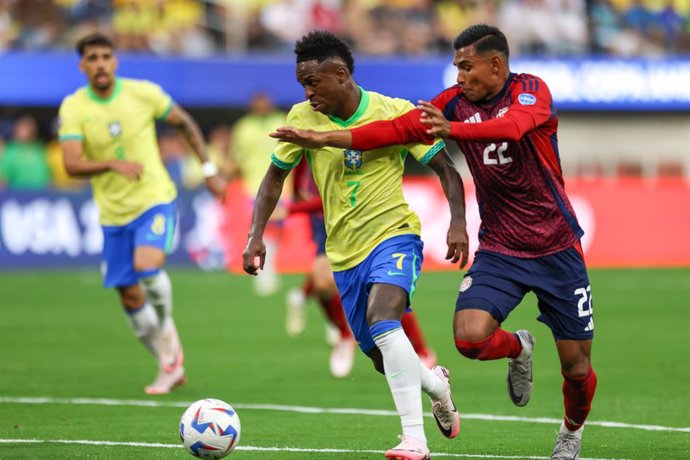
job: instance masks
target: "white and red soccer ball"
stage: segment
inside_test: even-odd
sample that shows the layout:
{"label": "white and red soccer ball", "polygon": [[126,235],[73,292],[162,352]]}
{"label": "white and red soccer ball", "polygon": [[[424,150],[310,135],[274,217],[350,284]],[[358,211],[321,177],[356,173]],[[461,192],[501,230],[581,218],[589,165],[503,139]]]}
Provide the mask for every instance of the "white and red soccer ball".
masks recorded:
{"label": "white and red soccer ball", "polygon": [[235,410],[229,404],[217,399],[206,398],[195,402],[188,407],[182,416],[180,422],[180,436],[186,450],[195,457],[209,459],[219,459],[229,455],[239,442],[241,427],[239,418]]}

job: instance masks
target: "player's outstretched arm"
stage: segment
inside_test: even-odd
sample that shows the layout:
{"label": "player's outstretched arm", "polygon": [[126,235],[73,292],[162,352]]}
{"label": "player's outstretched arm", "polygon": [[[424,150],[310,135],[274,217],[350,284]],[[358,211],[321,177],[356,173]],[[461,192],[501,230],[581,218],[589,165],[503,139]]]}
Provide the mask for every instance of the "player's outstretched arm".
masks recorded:
{"label": "player's outstretched arm", "polygon": [[417,108],[422,111],[421,112],[420,122],[427,126],[426,134],[444,139],[450,137],[451,133],[451,123],[448,121],[439,108],[427,101],[419,100]]}
{"label": "player's outstretched arm", "polygon": [[69,139],[61,142],[65,169],[70,176],[83,178],[98,175],[110,171],[115,172],[131,180],[138,180],[142,172],[142,166],[140,163],[123,160],[111,160],[99,161],[87,159],[83,155],[83,145],[81,140]]}
{"label": "player's outstretched arm", "polygon": [[464,268],[468,261],[468,236],[466,226],[464,189],[461,177],[457,171],[453,162],[447,151],[444,149],[436,154],[428,164],[438,175],[446,197],[449,203],[451,215],[451,220],[447,236],[447,244],[448,248],[446,260],[450,260],[454,264],[460,262],[459,268]]}
{"label": "player's outstretched arm", "polygon": [[284,182],[290,171],[289,169],[283,169],[279,168],[273,164],[270,164],[269,168],[262,181],[256,199],[247,244],[243,253],[243,268],[246,273],[256,276],[259,269],[263,269],[266,255],[266,248],[263,240],[263,236],[268,220],[275,209],[281,195]]}
{"label": "player's outstretched arm", "polygon": [[227,188],[227,183],[218,173],[218,168],[210,161],[206,152],[206,144],[200,129],[198,125],[186,111],[177,105],[174,105],[171,111],[166,118],[165,121],[175,127],[183,136],[201,163],[206,186],[211,193],[220,200],[224,202]]}
{"label": "player's outstretched arm", "polygon": [[311,130],[305,130],[289,127],[282,127],[269,135],[285,142],[290,142],[306,148],[320,148],[326,146],[357,149],[363,151],[394,145],[402,145],[414,143],[433,143],[436,137],[425,132],[427,127],[419,121],[421,114],[418,110],[412,110],[394,119],[375,121],[350,130],[340,130],[319,132]]}
{"label": "player's outstretched arm", "polygon": [[477,123],[467,123],[456,121],[451,122],[447,120],[439,109],[427,101],[419,101],[418,107],[423,114],[419,121],[427,126],[427,133],[443,138],[450,138],[460,141],[482,141],[486,142],[505,141],[518,141],[526,134],[533,130],[540,124],[549,120],[552,115],[550,110],[541,107],[530,112],[521,107],[513,107],[500,118],[495,118]]}
{"label": "player's outstretched arm", "polygon": [[349,130],[324,131],[322,132],[311,130],[304,130],[291,127],[280,127],[268,135],[271,137],[278,139],[283,142],[289,142],[307,148],[320,148],[326,146],[345,148],[349,148],[352,140],[351,134]]}

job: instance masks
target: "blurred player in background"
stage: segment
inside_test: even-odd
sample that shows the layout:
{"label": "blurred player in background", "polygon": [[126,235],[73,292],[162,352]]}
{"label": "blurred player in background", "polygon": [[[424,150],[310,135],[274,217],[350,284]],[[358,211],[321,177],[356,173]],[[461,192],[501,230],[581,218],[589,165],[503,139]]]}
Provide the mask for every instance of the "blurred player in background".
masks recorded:
{"label": "blurred player in background", "polygon": [[[302,286],[291,290],[288,294],[287,302],[286,329],[289,335],[294,336],[301,334],[306,326],[306,303],[311,296],[320,304],[327,320],[327,340],[333,347],[330,359],[330,372],[334,377],[341,378],[350,374],[354,360],[355,341],[347,322],[325,248],[327,240],[322,201],[305,157],[293,169],[293,200],[288,209],[288,214],[307,213],[310,221],[311,235],[316,247],[316,256],[312,266],[312,271],[308,273]],[[401,324],[415,351],[424,365],[429,368],[436,366],[436,355],[427,345],[414,313],[408,310],[402,317]]]}
{"label": "blurred player in background", "polygon": [[306,301],[312,296],[323,310],[327,321],[327,339],[333,347],[330,359],[330,372],[334,377],[341,378],[348,376],[352,370],[356,343],[347,322],[330,264],[326,255],[326,232],[321,198],[310,171],[305,157],[293,169],[293,200],[288,209],[288,214],[307,213],[310,222],[311,236],[316,246],[316,253],[311,272],[307,274],[304,284],[299,288],[295,288],[288,293],[286,319],[286,330],[291,337],[301,334],[306,326]]}
{"label": "blurred player in background", "polygon": [[162,120],[179,129],[201,162],[207,187],[218,199],[224,199],[226,183],[218,177],[215,165],[209,162],[204,147],[204,140],[197,124],[155,83],[116,77],[118,63],[113,42],[102,34],[92,34],[79,41],[80,68],[89,83],[64,99],[59,110],[60,123],[59,136],[63,151],[65,167],[70,176],[90,177],[104,235],[103,264],[104,287],[117,289],[129,323],[135,334],[157,359],[159,371],[154,381],[144,389],[149,394],[165,394],[186,380],[183,364],[183,352],[172,315],[172,291],[170,278],[162,268],[172,243],[176,220],[176,190],[161,160],[156,137],[155,120]]}
{"label": "blurred player in background", "polygon": [[[276,141],[268,136],[271,131],[285,123],[286,114],[275,107],[269,95],[264,92],[257,92],[251,99],[249,112],[235,122],[232,128],[231,137],[230,153],[238,169],[245,191],[252,200],[256,196],[262,179],[271,161],[270,153],[275,149]],[[280,287],[275,258],[286,212],[285,208],[281,205],[271,217],[270,223],[267,229],[265,243],[270,250],[262,273],[254,279],[254,287],[257,294],[263,296],[273,295]]]}
{"label": "blurred player in background", "polygon": [[[423,258],[419,219],[409,208],[403,196],[402,183],[405,153],[409,152],[419,161],[430,166],[439,176],[451,206],[451,224],[448,233],[448,259],[467,263],[467,235],[465,230],[464,197],[461,181],[443,144],[440,140],[430,147],[422,145],[397,146],[373,151],[364,156],[358,151],[329,148],[306,150],[294,144],[280,143],[260,187],[243,262],[245,271],[255,275],[264,263],[266,248],[263,242],[263,233],[269,217],[279,200],[285,178],[303,156],[307,157],[323,203],[327,234],[326,249],[350,327],[362,351],[370,357],[376,369],[385,375],[401,420],[403,433],[400,444],[386,452],[386,458],[420,460],[430,458],[423,423],[421,392],[425,392],[431,397],[433,414],[443,435],[451,439],[459,433],[460,417],[451,397],[448,370],[438,365],[431,371],[423,365],[402,329],[400,321],[414,294]],[[357,126],[379,118],[393,118],[414,108],[409,102],[386,97],[360,88],[353,79],[354,61],[347,43],[326,32],[312,32],[297,42],[295,50],[297,57],[296,74],[308,100],[292,107],[287,122],[302,127],[332,128]]]}
{"label": "blurred player in background", "polygon": [[509,358],[508,394],[515,405],[524,406],[531,397],[533,336],[526,329],[511,333],[501,328],[501,324],[529,291],[533,291],[538,298],[539,319],[552,330],[561,363],[565,415],[551,459],[573,460],[579,457],[583,427],[595,393],[597,378],[591,364],[593,325],[591,289],[580,243],[583,234],[565,191],[557,144],[558,120],[547,84],[535,75],[510,73],[508,41],[500,29],[482,24],[469,27],[456,37],[454,63],[458,70],[457,84],[441,93],[429,103],[420,100],[420,107],[394,120],[382,121],[347,131],[320,133],[290,129],[280,130],[276,137],[312,148],[328,145],[366,150],[410,142],[433,142],[435,137],[453,138],[464,153],[475,183],[482,223],[479,234],[480,245],[471,268],[462,281],[456,305],[454,332],[457,349],[465,357],[482,360]]}

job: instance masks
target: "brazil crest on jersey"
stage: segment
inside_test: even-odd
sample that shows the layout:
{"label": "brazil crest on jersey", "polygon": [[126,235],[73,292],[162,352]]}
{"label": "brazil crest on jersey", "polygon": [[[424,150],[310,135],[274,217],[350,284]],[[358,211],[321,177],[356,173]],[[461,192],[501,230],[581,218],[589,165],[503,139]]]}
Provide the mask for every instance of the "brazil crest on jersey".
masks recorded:
{"label": "brazil crest on jersey", "polygon": [[153,206],[170,202],[176,197],[176,190],[161,160],[156,136],[155,121],[166,117],[172,108],[172,100],[158,85],[147,81],[117,78],[112,96],[106,99],[99,98],[88,85],[79,89],[64,99],[59,110],[60,125],[59,140],[81,140],[85,158],[98,161],[121,159],[140,163],[143,167],[141,178],[137,181],[130,180],[119,174],[110,171],[91,177],[94,198],[99,208],[101,224],[111,226],[125,225]]}
{"label": "brazil crest on jersey", "polygon": [[[380,243],[394,236],[406,234],[420,235],[421,227],[418,217],[409,208],[403,195],[402,182],[405,157],[409,151],[421,163],[426,164],[445,146],[442,140],[432,145],[418,144],[403,146],[392,146],[364,152],[339,148],[306,149],[290,143],[279,143],[271,159],[278,168],[291,169],[305,154],[322,198],[327,234],[326,251],[334,271],[342,271],[356,266]],[[294,105],[288,115],[286,124],[293,127],[321,131],[353,128],[373,121],[391,119],[410,111],[414,107],[409,101],[388,97],[361,89],[361,100],[356,112],[346,121],[314,111],[307,101]]]}

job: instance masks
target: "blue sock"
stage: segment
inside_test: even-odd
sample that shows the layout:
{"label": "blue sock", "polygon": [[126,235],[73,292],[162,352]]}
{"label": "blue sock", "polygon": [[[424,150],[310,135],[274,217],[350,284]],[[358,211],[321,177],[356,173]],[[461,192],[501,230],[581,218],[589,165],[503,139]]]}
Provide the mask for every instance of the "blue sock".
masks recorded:
{"label": "blue sock", "polygon": [[376,323],[370,327],[370,334],[375,342],[378,338],[384,336],[392,331],[396,330],[401,328],[401,322],[396,320],[385,320]]}

